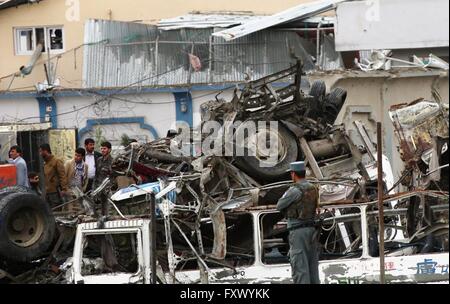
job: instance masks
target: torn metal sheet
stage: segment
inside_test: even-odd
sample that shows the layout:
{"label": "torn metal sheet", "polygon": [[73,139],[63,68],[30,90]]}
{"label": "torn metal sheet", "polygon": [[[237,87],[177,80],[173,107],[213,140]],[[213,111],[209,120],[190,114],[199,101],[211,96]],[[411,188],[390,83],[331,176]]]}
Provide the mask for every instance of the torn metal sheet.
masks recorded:
{"label": "torn metal sheet", "polygon": [[332,70],[341,70],[345,69],[344,63],[340,52],[336,52],[335,48],[334,37],[331,35],[324,35],[324,36],[321,42],[321,47],[320,45],[321,50],[320,55],[318,60],[320,69],[325,71]]}
{"label": "torn metal sheet", "polygon": [[297,6],[273,15],[265,17],[259,20],[250,21],[240,26],[235,27],[211,34],[214,36],[221,37],[228,41],[239,38],[258,31],[264,29],[289,22],[303,20],[309,17],[311,17],[335,8],[338,3],[346,1],[347,0],[323,0],[302,4]]}
{"label": "torn metal sheet", "polygon": [[171,30],[185,28],[227,28],[231,26],[239,25],[247,22],[260,19],[264,17],[263,15],[259,15],[240,13],[230,13],[229,14],[225,13],[221,14],[202,14],[204,13],[193,14],[193,13],[172,18],[166,19],[162,19],[157,23],[159,29],[166,30]]}
{"label": "torn metal sheet", "polygon": [[[189,14],[167,19],[161,19],[157,24],[158,28],[162,30],[173,30],[185,28],[227,28],[247,23],[247,22],[259,20],[266,17],[266,15],[249,14],[245,12],[225,12],[221,13],[191,13]],[[303,20],[303,22],[308,23],[316,24],[320,22],[324,24],[333,24],[334,18],[330,17],[322,17],[314,16]]]}
{"label": "torn metal sheet", "polygon": [[389,111],[390,117],[395,129],[395,134],[399,142],[400,155],[405,164],[406,170],[412,170],[422,176],[416,178],[422,178],[422,186],[427,186],[430,178],[436,177],[438,181],[440,177],[436,172],[445,163],[441,163],[446,152],[446,147],[448,147],[449,129],[449,125],[448,118],[449,108],[448,104],[419,99],[409,104],[403,104],[392,106]]}

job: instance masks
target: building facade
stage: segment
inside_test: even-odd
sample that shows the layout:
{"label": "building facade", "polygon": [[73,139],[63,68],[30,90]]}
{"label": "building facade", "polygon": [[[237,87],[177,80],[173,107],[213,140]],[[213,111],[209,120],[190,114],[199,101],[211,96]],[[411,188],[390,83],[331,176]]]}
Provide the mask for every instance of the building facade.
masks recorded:
{"label": "building facade", "polygon": [[[0,5],[0,36],[2,40],[0,47],[0,91],[9,89],[18,90],[28,90],[38,83],[46,81],[44,64],[37,64],[32,73],[24,77],[17,77],[10,86],[11,77],[3,78],[8,75],[19,72],[20,67],[28,63],[39,39],[43,38],[50,46],[50,56],[64,55],[59,58],[57,69],[61,85],[65,87],[81,87],[84,43],[84,27],[87,19],[98,19],[144,23],[156,23],[159,19],[173,17],[193,11],[251,11],[257,14],[270,14],[310,0],[284,0],[275,2],[267,0],[258,1],[254,0],[238,1],[239,0],[220,1],[196,0],[192,1],[174,0],[167,1],[157,0],[152,1],[142,0],[133,0],[129,3],[119,0],[49,0],[33,1],[9,0]],[[43,52],[38,62],[47,61],[47,53]]]}
{"label": "building facade", "polygon": [[[218,1],[181,1],[169,11],[167,2],[157,6],[158,1],[134,1],[138,7],[124,7],[123,1],[79,1],[44,0],[37,3],[23,5],[0,10],[0,33],[4,43],[0,45],[0,102],[0,126],[5,124],[3,135],[0,131],[1,159],[6,157],[8,146],[16,142],[29,147],[55,137],[42,134],[43,130],[72,134],[79,146],[87,136],[99,141],[106,139],[119,146],[123,135],[145,142],[164,136],[176,121],[184,121],[193,127],[198,126],[201,119],[200,104],[215,99],[231,100],[236,85],[279,71],[295,63],[296,58],[301,58],[308,73],[304,86],[307,93],[309,81],[320,79],[327,83],[327,88],[342,87],[348,91],[347,99],[336,123],[344,123],[350,131],[355,120],[364,120],[375,139],[375,121],[381,121],[385,130],[384,149],[393,164],[394,174],[398,177],[402,168],[387,111],[391,105],[410,102],[418,98],[434,99],[436,93],[448,104],[448,70],[426,70],[419,68],[365,72],[342,65],[344,55],[353,60],[357,53],[335,52],[333,25],[324,23],[324,19],[296,24],[296,30],[267,28],[229,42],[210,34],[222,30],[221,20],[253,18],[252,14],[205,15],[201,25],[185,24],[166,29],[155,26],[157,19],[184,14],[193,9],[212,10],[252,10],[258,13],[270,13],[300,3],[296,1],[281,2],[279,8],[272,3],[249,1],[230,1],[222,6]],[[41,52],[36,62],[30,64],[36,51],[37,37],[42,37],[51,54]],[[75,147],[72,140],[67,143],[54,142],[54,146],[67,145],[60,153],[69,159]],[[317,47],[317,26],[322,26],[322,44]],[[71,20],[76,11],[75,3],[79,4],[79,20]],[[324,66],[318,66],[312,57],[323,58]],[[20,132],[12,131],[11,125],[20,125]],[[282,86],[292,80],[284,79],[276,85]],[[317,68],[326,70],[327,66],[334,71],[313,71]],[[325,50],[321,57],[315,52],[320,49]],[[33,124],[30,130],[22,124]],[[137,20],[144,22],[123,22]]]}

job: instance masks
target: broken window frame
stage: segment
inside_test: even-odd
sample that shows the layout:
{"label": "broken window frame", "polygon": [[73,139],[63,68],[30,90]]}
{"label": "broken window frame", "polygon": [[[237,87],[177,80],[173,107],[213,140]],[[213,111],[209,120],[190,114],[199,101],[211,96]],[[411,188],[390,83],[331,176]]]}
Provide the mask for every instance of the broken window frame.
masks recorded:
{"label": "broken window frame", "polygon": [[[65,52],[65,36],[64,27],[61,25],[56,25],[52,26],[43,26],[21,27],[15,27],[13,30],[14,34],[15,48],[15,56],[27,56],[32,55],[35,51],[38,44],[37,37],[37,31],[42,29],[44,33],[44,44],[42,53],[47,54],[47,46],[51,47],[50,48],[50,54],[59,54]],[[31,50],[25,50],[22,46],[22,42],[20,38],[20,33],[25,31],[32,31],[31,44]],[[62,48],[56,48],[52,47],[52,38],[50,33],[60,30],[61,32],[61,40]]]}
{"label": "broken window frame", "polygon": [[[73,265],[74,269],[74,281],[77,282],[93,281],[103,282],[104,278],[112,275],[116,276],[120,275],[129,276],[129,283],[132,283],[136,281],[140,281],[144,282],[148,281],[148,275],[145,270],[149,268],[145,265],[146,251],[150,252],[150,248],[145,250],[144,246],[146,246],[143,236],[143,232],[141,227],[134,227],[132,228],[116,228],[96,229],[92,229],[81,231],[78,236],[81,240],[77,241],[82,245],[78,247],[74,247],[74,259],[77,263]],[[136,237],[136,253],[138,265],[137,272],[133,273],[123,272],[112,272],[93,275],[82,275],[82,264],[87,237],[94,235],[111,235],[113,234],[134,234]],[[79,258],[75,258],[78,254]]]}
{"label": "broken window frame", "polygon": [[[264,219],[268,216],[279,214],[281,214],[278,212],[264,212],[260,214],[258,214],[258,227],[260,234],[260,240],[261,244],[260,257],[261,263],[268,266],[275,265],[288,265],[289,263],[289,249],[290,247],[288,237],[286,244],[288,249],[287,252],[286,256],[287,260],[284,262],[280,262],[268,263],[265,258],[265,246],[264,246],[266,238],[264,236],[264,227],[263,223]],[[281,218],[278,222],[273,225],[275,225],[279,224],[281,222],[286,221],[284,217]],[[287,237],[289,233],[290,232],[286,231],[283,233],[287,233]],[[287,221],[285,224],[286,224],[287,227]]]}
{"label": "broken window frame", "polygon": [[[226,242],[226,254],[223,260],[208,259],[204,261],[210,269],[228,268],[223,265],[229,265],[229,267],[235,268],[252,267],[257,261],[255,249],[254,224],[255,219],[253,214],[245,212],[243,213],[234,213],[232,212],[225,215],[227,231]],[[233,236],[238,233],[229,231],[233,226],[244,221],[248,221],[251,232],[251,243],[246,247],[239,247],[238,244],[232,244]],[[204,248],[208,250],[205,255],[211,255],[212,253],[214,238],[215,237],[213,225],[211,219],[207,218],[207,220],[201,223],[201,232],[203,244],[211,243]],[[189,260],[190,261],[198,260],[194,255],[190,256],[189,251],[185,251],[184,254],[189,254],[187,258],[180,256],[180,261],[177,266],[176,271],[182,273],[192,271],[198,271],[198,267],[197,264],[188,265]],[[237,252],[233,251],[233,249],[242,250],[249,250],[249,253]],[[246,220],[242,218],[247,217]],[[241,218],[238,221],[237,218]]]}

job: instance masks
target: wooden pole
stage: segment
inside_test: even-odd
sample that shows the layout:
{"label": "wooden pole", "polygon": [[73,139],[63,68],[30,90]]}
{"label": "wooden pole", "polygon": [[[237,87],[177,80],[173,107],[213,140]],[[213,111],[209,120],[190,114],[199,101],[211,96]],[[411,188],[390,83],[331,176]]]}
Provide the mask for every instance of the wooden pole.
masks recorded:
{"label": "wooden pole", "polygon": [[385,274],[384,251],[384,216],[383,193],[383,179],[382,156],[382,127],[381,122],[377,122],[377,162],[378,184],[378,199],[379,221],[379,247],[380,269],[380,284],[385,284]]}

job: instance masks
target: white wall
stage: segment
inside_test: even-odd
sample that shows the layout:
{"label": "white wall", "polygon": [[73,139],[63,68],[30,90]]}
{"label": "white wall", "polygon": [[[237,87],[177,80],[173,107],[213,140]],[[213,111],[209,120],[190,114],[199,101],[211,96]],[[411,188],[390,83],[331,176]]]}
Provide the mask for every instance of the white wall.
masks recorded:
{"label": "white wall", "polygon": [[[119,99],[111,98],[97,103],[95,102],[102,99],[96,96],[64,97],[56,98],[58,113],[58,128],[77,128],[80,130],[87,126],[87,120],[103,119],[108,118],[118,119],[123,118],[144,117],[144,123],[153,126],[160,137],[165,135],[172,122],[176,119],[175,103],[173,94],[169,93],[147,93],[138,95],[115,95]],[[120,141],[120,137],[124,133],[133,138],[140,139],[153,140],[154,138],[150,131],[141,128],[138,123],[128,123],[126,124],[118,124],[98,125],[82,138],[82,140],[87,137],[94,137],[96,129],[100,128],[106,139],[112,141]],[[76,111],[69,114],[61,114],[72,111]]]}
{"label": "white wall", "polygon": [[[127,117],[145,117],[145,123],[154,127],[161,138],[165,136],[176,120],[176,111],[175,98],[172,93],[156,93],[128,94],[121,94],[100,102],[95,103],[103,98],[92,94],[84,94],[79,96],[63,97],[55,97],[57,108],[57,128],[74,128],[80,130],[87,127],[87,120],[111,118],[115,119]],[[0,122],[15,122],[26,117],[35,117],[23,122],[40,122],[39,104],[35,98],[18,98],[14,99],[0,99]],[[86,137],[95,137],[95,129],[101,129],[103,136],[114,144],[120,141],[121,134],[125,134],[140,141],[149,141],[154,139],[150,131],[141,128],[138,123],[99,125],[95,127],[81,138],[82,142]],[[193,126],[198,126],[201,120],[200,109],[200,104],[214,99],[220,90],[213,91],[191,91],[193,112]],[[233,89],[224,91],[219,97],[229,101],[232,97]]]}
{"label": "white wall", "polygon": [[34,98],[25,98],[3,99],[0,98],[0,123],[5,122],[17,122],[25,118],[31,117],[31,119],[24,120],[23,123],[31,123],[40,122],[39,113],[39,106],[37,100]]}
{"label": "white wall", "polygon": [[350,51],[380,49],[399,49],[445,47],[449,47],[449,0],[371,0],[369,1],[358,1],[346,2],[338,4],[336,14],[335,34],[337,51]]}

